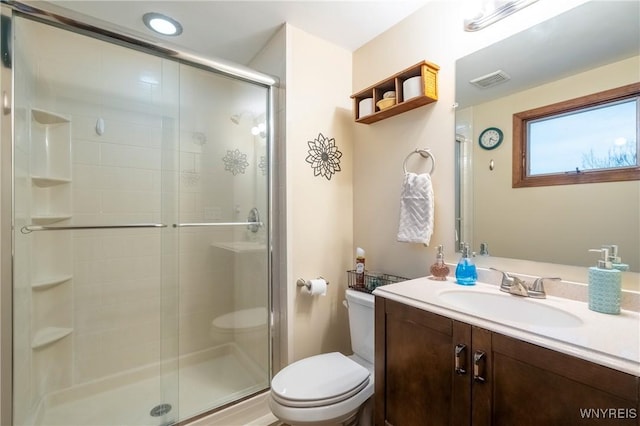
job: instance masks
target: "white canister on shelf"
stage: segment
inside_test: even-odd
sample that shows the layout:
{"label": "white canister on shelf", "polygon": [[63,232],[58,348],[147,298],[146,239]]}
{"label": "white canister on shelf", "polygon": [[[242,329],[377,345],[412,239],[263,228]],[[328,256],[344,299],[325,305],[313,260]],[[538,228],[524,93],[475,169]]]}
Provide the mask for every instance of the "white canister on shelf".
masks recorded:
{"label": "white canister on shelf", "polygon": [[423,95],[422,84],[422,76],[418,76],[407,79],[403,83],[403,100],[405,101],[418,96]]}
{"label": "white canister on shelf", "polygon": [[371,98],[364,98],[366,99],[362,99],[359,103],[359,111],[358,118],[361,118],[365,116],[369,115],[373,113],[373,99]]}

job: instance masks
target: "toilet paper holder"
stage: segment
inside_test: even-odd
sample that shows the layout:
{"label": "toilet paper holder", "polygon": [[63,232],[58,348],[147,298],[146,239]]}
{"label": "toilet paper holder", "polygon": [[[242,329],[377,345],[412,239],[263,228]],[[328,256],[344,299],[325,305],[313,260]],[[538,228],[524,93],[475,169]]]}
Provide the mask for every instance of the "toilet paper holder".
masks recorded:
{"label": "toilet paper holder", "polygon": [[[310,282],[302,278],[299,278],[296,283],[298,287],[305,287],[309,290],[311,286]],[[322,276],[319,276],[318,279],[324,279]],[[328,286],[329,284],[329,283],[325,278],[325,281]]]}

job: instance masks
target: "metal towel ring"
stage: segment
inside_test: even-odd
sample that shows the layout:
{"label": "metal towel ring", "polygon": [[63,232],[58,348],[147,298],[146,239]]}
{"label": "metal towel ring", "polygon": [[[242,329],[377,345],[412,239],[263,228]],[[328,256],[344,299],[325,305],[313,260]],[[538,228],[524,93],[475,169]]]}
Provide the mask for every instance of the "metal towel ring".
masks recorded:
{"label": "metal towel ring", "polygon": [[403,163],[403,168],[405,175],[407,172],[406,164],[409,158],[414,154],[419,154],[424,158],[431,158],[432,162],[432,166],[430,172],[429,170],[429,175],[430,175],[434,172],[435,168],[435,159],[433,155],[431,153],[429,149],[416,149],[410,153],[405,159]]}

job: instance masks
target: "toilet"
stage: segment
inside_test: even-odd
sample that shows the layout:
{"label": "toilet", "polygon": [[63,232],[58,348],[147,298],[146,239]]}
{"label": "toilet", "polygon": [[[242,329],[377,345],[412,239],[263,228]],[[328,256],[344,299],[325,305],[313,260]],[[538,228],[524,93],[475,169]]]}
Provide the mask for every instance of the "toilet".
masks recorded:
{"label": "toilet", "polygon": [[272,380],[269,401],[270,410],[283,423],[291,425],[359,425],[366,426],[372,424],[372,398],[374,391],[374,295],[348,289],[346,293],[346,303],[348,308],[352,347],[355,354],[348,356],[335,352],[313,356],[292,363],[276,374]]}

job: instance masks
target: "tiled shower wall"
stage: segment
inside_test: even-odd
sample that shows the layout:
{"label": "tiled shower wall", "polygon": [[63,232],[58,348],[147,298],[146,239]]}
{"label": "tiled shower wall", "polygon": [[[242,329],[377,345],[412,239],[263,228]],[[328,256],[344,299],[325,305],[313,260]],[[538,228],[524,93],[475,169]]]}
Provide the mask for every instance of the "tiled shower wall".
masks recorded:
{"label": "tiled shower wall", "polygon": [[[258,166],[261,159],[252,153],[261,142],[247,131],[253,123],[234,125],[229,118],[246,107],[239,102],[229,102],[230,96],[255,96],[254,89],[263,94],[266,109],[266,90],[250,88],[226,78],[104,42],[27,21],[19,24],[17,33],[22,41],[20,56],[27,68],[23,80],[32,82],[26,109],[36,108],[69,118],[71,130],[71,219],[57,224],[106,225],[133,223],[166,223],[165,229],[71,231],[70,259],[72,279],[63,284],[68,290],[52,293],[46,304],[70,311],[73,331],[64,347],[55,378],[31,370],[32,383],[16,386],[31,397],[23,399],[34,405],[46,393],[104,377],[214,346],[210,333],[211,322],[216,316],[266,300],[266,287],[257,290],[255,280],[248,284],[250,290],[234,291],[234,277],[242,260],[236,254],[213,247],[215,242],[250,238],[245,229],[176,229],[170,225],[180,222],[245,221],[249,210],[256,205],[266,214],[266,201],[253,188],[266,188],[266,178]],[[249,164],[242,173],[233,174],[226,170],[222,160],[230,149],[245,152]],[[27,341],[17,340],[16,353],[25,353],[25,358],[16,362],[16,371],[34,369]],[[31,291],[17,292],[16,306],[33,306]],[[250,302],[235,300],[240,294],[251,294],[257,299]],[[98,122],[104,123],[104,132],[97,131]],[[25,323],[31,321],[28,313],[23,313]],[[28,170],[26,154],[22,166]],[[28,289],[29,276],[22,281]]]}
{"label": "tiled shower wall", "polygon": [[[173,212],[163,211],[162,194],[176,192],[175,165],[163,163],[163,150],[169,153],[177,150],[178,89],[178,65],[158,58],[63,31],[37,25],[38,45],[32,58],[35,70],[36,92],[31,106],[69,117],[71,124],[72,183],[71,222],[75,225],[108,225],[163,222]],[[67,308],[73,311],[72,355],[69,364],[72,384],[78,384],[158,361],[161,347],[161,272],[162,252],[173,248],[162,246],[162,230],[133,230],[72,231],[72,302]],[[104,122],[104,132],[100,135],[96,128],[99,119]]]}

